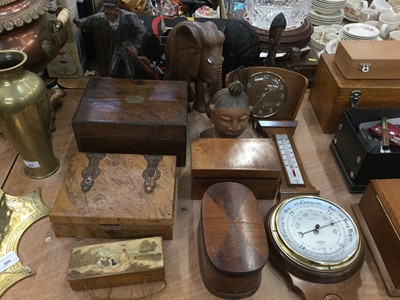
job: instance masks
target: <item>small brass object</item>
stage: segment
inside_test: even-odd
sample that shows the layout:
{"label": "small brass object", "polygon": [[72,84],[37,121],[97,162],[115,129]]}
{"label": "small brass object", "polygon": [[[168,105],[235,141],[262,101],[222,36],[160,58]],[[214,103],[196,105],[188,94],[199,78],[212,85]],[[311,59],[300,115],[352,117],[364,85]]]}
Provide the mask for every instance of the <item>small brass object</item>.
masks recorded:
{"label": "small brass object", "polygon": [[148,164],[147,163],[147,168],[143,171],[142,176],[145,180],[144,183],[144,187],[145,191],[149,193],[150,192],[156,187],[156,180],[161,176],[161,172],[158,168],[158,163],[162,160],[162,156],[160,155],[145,155],[144,157]]}
{"label": "small brass object", "polygon": [[[18,246],[20,239],[24,233],[33,223],[42,218],[49,215],[50,210],[42,201],[40,194],[40,190],[38,189],[29,194],[19,197],[7,195],[0,188],[0,258],[12,251],[17,253]],[[0,296],[11,286],[17,282],[36,273],[29,268],[25,266],[19,261],[0,273]]]}
{"label": "small brass object", "polygon": [[125,101],[128,103],[142,103],[144,101],[144,97],[143,96],[135,95],[128,95],[127,97],[126,95]]}

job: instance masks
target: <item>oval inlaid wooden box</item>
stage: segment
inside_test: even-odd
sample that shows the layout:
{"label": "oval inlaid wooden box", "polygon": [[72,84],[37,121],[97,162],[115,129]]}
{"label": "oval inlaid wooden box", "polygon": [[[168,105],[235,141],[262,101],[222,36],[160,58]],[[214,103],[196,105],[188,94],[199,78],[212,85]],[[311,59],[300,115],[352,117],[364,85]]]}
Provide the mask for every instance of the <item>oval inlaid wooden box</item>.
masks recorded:
{"label": "oval inlaid wooden box", "polygon": [[202,200],[201,217],[198,230],[199,254],[199,265],[204,284],[211,293],[222,298],[243,298],[254,294],[258,289],[261,279],[261,271],[268,259],[268,246],[263,222],[256,199],[251,191],[244,185],[232,182],[224,182],[215,184],[208,188]]}

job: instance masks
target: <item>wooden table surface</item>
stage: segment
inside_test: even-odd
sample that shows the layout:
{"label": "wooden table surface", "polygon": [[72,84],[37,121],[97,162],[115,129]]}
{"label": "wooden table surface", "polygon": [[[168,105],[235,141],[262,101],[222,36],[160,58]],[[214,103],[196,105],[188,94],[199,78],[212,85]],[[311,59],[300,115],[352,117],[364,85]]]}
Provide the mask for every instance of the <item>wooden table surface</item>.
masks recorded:
{"label": "wooden table surface", "polygon": [[[163,242],[167,285],[161,293],[156,292],[164,287],[161,282],[118,287],[111,289],[101,289],[92,291],[92,296],[105,299],[133,299],[147,295],[149,299],[217,299],[204,287],[198,267],[197,231],[200,209],[200,200],[190,200],[190,161],[189,157],[185,168],[179,168],[178,191],[175,212],[174,235],[173,240]],[[71,289],[66,278],[71,247],[110,241],[102,239],[55,238],[48,216],[33,224],[23,235],[19,244],[18,255],[22,263],[35,271],[35,275],[22,280],[10,287],[2,296],[2,300],[25,300],[92,299],[87,292],[76,292]],[[16,196],[27,194],[40,187],[42,191],[42,199],[50,208],[54,203],[72,155],[77,149],[71,125],[71,119],[83,92],[83,85],[79,83],[65,90],[67,94],[63,101],[63,105],[56,112],[56,131],[53,139],[55,152],[61,163],[60,169],[53,175],[45,179],[30,179],[24,175],[22,161],[0,132],[0,184],[5,193]],[[342,205],[349,213],[353,215],[350,205],[359,202],[362,194],[350,194],[347,190],[340,172],[329,149],[333,134],[324,136],[306,94],[297,118],[298,124],[294,138],[304,166],[311,183],[321,192],[321,196]],[[291,291],[281,276],[268,262],[262,272],[262,280],[259,290],[248,299],[301,299],[298,295]],[[400,299],[388,297],[377,267],[368,249],[366,259],[361,271],[362,285],[359,291],[359,299],[365,300]],[[198,137],[200,132],[212,126],[205,115],[192,112],[188,116],[188,140]],[[274,204],[274,200],[259,200],[260,207],[265,211]]]}

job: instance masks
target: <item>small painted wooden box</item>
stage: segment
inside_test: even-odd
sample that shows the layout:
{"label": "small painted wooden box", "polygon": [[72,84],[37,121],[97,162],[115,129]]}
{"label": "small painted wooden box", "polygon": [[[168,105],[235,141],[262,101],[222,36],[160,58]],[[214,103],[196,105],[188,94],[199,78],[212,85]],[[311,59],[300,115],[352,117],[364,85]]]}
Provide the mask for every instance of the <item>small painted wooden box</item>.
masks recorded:
{"label": "small painted wooden box", "polygon": [[98,169],[92,175],[94,184],[88,191],[84,192],[81,185],[84,180],[82,174],[90,164],[87,153],[77,153],[73,156],[65,178],[50,214],[50,221],[57,237],[129,238],[138,238],[152,236],[161,236],[166,239],[172,239],[174,213],[176,172],[176,156],[161,156],[157,166],[159,178],[155,180],[155,188],[150,192],[146,192],[145,184],[144,171],[149,169],[148,156],[131,154],[105,154],[98,162],[98,166],[89,167],[89,171],[93,169]]}
{"label": "small painted wooden box", "polygon": [[91,245],[82,246],[76,247],[71,250],[67,279],[72,289],[78,291],[127,285],[138,283],[161,281],[165,279],[165,273],[162,242],[162,237],[150,237],[148,238],[138,239]]}

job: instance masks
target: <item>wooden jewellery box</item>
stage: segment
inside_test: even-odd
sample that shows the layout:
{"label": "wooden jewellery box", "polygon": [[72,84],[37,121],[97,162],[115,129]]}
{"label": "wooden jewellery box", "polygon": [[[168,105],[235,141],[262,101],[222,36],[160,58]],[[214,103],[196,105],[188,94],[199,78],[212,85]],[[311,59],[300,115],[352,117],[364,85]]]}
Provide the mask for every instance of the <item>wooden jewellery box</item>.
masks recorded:
{"label": "wooden jewellery box", "polygon": [[345,108],[357,107],[366,108],[396,108],[400,106],[400,79],[346,79],[341,71],[337,66],[334,60],[335,54],[322,54],[320,58],[316,73],[316,77],[310,92],[309,99],[317,117],[323,132],[326,134],[333,134],[337,127],[339,119]]}
{"label": "wooden jewellery box", "polygon": [[336,50],[334,59],[335,63],[346,79],[400,79],[400,59],[399,42],[394,40],[377,41],[375,40],[345,40],[339,42]]}
{"label": "wooden jewellery box", "polygon": [[400,203],[399,199],[400,191],[400,179],[381,179],[379,180],[371,180],[359,203],[352,206],[355,214],[370,250],[378,267],[389,296],[400,297],[400,237]]}
{"label": "wooden jewellery box", "polygon": [[177,166],[184,166],[186,161],[187,94],[187,83],[182,81],[146,80],[135,80],[99,77],[94,77],[89,79],[86,89],[73,117],[72,124],[79,152],[119,153],[177,155]]}
{"label": "wooden jewellery box", "polygon": [[400,152],[393,151],[389,153],[381,152],[381,145],[380,140],[372,138],[372,136],[366,132],[366,128],[376,124],[380,124],[382,117],[387,117],[388,121],[392,118],[400,118],[400,109],[360,109],[350,108],[345,110],[341,117],[334,137],[330,147],[336,161],[345,180],[347,187],[350,192],[363,192],[365,189],[370,179],[374,179],[395,178],[400,177]]}
{"label": "wooden jewellery box", "polygon": [[[154,156],[127,154],[75,153],[72,158],[70,165],[49,217],[54,231],[57,237],[130,238],[137,238],[153,236],[161,236],[165,239],[172,239],[173,232],[176,174],[176,156]],[[150,192],[147,192],[148,182],[156,184]],[[92,186],[87,189],[87,182],[93,182]]]}
{"label": "wooden jewellery box", "polygon": [[240,183],[248,187],[254,194],[257,199],[274,199],[280,184],[280,175],[282,171],[278,154],[274,143],[272,139],[210,138],[200,138],[191,141],[191,195],[192,199],[201,199],[208,187],[219,182],[232,181]]}
{"label": "wooden jewellery box", "polygon": [[78,291],[92,289],[103,288],[158,281],[164,280],[165,274],[162,240],[162,237],[150,237],[148,238],[138,239],[75,247],[71,251],[67,279],[72,289]]}
{"label": "wooden jewellery box", "polygon": [[267,239],[262,217],[256,200],[252,192],[244,185],[233,182],[222,182],[213,185],[207,189],[202,200],[201,213],[198,231],[199,263],[201,273],[204,284],[211,293],[221,298],[236,299],[248,297],[256,292],[261,282],[261,271],[268,259],[268,248]]}

